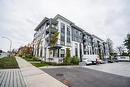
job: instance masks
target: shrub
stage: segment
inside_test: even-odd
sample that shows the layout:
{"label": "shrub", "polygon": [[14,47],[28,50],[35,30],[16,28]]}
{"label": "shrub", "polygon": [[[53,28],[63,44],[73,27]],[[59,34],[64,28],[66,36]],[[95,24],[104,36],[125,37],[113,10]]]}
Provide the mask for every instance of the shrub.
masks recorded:
{"label": "shrub", "polygon": [[29,54],[25,55],[25,57],[30,58],[34,57],[31,55],[27,55]]}
{"label": "shrub", "polygon": [[75,65],[78,65],[79,64],[79,60],[77,56],[73,56],[72,60],[71,58],[71,63]]}
{"label": "shrub", "polygon": [[66,55],[63,61],[64,64],[70,64],[71,60],[70,49],[68,48],[66,48]]}
{"label": "shrub", "polygon": [[42,61],[38,58],[33,56],[32,59],[34,61]]}

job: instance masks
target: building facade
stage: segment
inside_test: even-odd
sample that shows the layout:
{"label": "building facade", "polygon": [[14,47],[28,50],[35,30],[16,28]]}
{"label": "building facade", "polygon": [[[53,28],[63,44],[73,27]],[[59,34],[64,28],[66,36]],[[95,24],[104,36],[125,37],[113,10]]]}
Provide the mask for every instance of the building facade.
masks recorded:
{"label": "building facade", "polygon": [[[64,57],[65,57],[66,53],[66,48],[70,48],[71,56],[78,56],[79,60],[82,61],[83,54],[84,55],[100,55],[100,58],[104,59],[103,58],[109,55],[107,50],[108,48],[107,43],[106,43],[101,39],[100,38],[85,31],[79,27],[69,20],[62,16],[58,14],[53,18],[49,18],[45,17],[39,25],[35,28],[35,32],[33,42],[33,55],[38,57],[45,61],[53,62],[57,62],[58,63],[62,62]],[[50,47],[50,42],[51,34],[52,36],[55,32],[59,32],[58,39],[58,40],[55,46],[55,52],[52,51],[50,52],[51,45]]]}

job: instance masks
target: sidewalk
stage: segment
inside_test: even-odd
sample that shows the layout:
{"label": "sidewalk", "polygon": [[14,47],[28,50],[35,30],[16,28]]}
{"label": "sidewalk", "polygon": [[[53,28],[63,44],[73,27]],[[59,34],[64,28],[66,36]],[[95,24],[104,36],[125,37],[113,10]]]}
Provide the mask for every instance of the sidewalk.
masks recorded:
{"label": "sidewalk", "polygon": [[54,68],[69,68],[78,67],[82,67],[78,65],[72,65],[74,66],[70,65],[72,66],[47,66],[39,67],[40,69],[47,68],[45,69],[49,68],[47,69]]}
{"label": "sidewalk", "polygon": [[28,62],[23,59],[19,57],[16,57],[16,59],[20,68],[21,71],[24,79],[27,86],[28,87],[69,87],[65,85],[48,74],[44,72],[38,68],[37,68]]}

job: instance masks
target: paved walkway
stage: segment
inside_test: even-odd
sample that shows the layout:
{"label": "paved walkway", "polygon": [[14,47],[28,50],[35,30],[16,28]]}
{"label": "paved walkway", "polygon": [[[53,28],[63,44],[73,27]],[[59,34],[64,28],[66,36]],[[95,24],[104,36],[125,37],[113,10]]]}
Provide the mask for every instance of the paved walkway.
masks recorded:
{"label": "paved walkway", "polygon": [[27,87],[69,87],[65,85],[48,74],[37,68],[28,62],[23,59],[19,57],[16,57],[16,59],[21,70],[23,76],[25,80]]}
{"label": "paved walkway", "polygon": [[26,85],[22,76],[20,69],[1,69],[0,72],[0,87],[26,87]]}

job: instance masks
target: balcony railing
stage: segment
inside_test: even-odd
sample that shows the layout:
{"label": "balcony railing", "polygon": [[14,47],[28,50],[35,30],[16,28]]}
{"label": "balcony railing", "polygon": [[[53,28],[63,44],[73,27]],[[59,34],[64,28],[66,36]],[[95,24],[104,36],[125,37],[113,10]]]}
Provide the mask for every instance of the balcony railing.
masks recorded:
{"label": "balcony railing", "polygon": [[48,26],[47,31],[50,31],[52,33],[57,32],[59,30],[55,27],[49,27]]}

